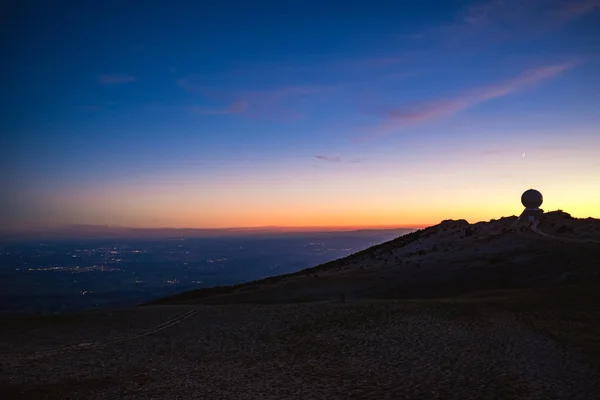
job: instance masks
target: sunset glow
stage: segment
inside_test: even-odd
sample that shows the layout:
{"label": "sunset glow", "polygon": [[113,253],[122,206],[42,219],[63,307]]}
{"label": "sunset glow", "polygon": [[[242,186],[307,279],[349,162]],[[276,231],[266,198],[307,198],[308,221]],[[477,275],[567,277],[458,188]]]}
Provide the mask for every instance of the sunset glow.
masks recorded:
{"label": "sunset glow", "polygon": [[[544,211],[562,209],[576,217],[600,217],[600,60],[592,31],[596,32],[600,2],[581,1],[550,1],[512,11],[511,1],[486,3],[489,13],[471,4],[407,5],[402,1],[386,10],[358,7],[344,15],[337,6],[276,6],[258,15],[249,2],[243,13],[228,11],[226,4],[184,11],[174,7],[145,6],[140,11],[118,2],[78,5],[66,11],[49,5],[37,14],[16,6],[2,34],[22,37],[28,46],[10,45],[4,56],[14,60],[4,80],[2,131],[2,188],[0,224],[8,229],[79,224],[149,227],[201,228],[266,226],[325,227],[421,227],[452,218],[477,222],[521,213],[520,193],[534,187],[544,194]],[[93,19],[106,19],[103,25],[89,23]]]}

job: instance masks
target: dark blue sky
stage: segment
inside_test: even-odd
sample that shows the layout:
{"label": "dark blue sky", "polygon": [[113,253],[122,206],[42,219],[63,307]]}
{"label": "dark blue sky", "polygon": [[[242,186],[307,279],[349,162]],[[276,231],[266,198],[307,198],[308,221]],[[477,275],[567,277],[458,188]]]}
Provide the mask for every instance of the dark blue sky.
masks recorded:
{"label": "dark blue sky", "polygon": [[[90,223],[195,226],[297,224],[303,221],[357,224],[404,222],[406,214],[392,215],[392,204],[385,204],[380,215],[372,212],[379,202],[363,195],[368,192],[399,200],[418,196],[419,190],[441,191],[449,181],[467,187],[485,178],[469,176],[474,170],[483,171],[506,191],[541,181],[551,190],[559,190],[546,177],[552,156],[575,161],[565,170],[590,178],[600,172],[589,149],[598,146],[599,66],[599,0],[493,0],[476,2],[468,1],[254,1],[185,2],[171,1],[62,1],[52,2],[10,1],[0,8],[3,63],[1,118],[3,183],[10,195],[3,202],[4,219],[16,225],[31,223]],[[446,212],[429,205],[413,212],[423,219],[436,218]],[[512,157],[519,163],[531,162],[532,173],[509,178],[524,166],[511,163]],[[356,191],[361,195],[337,214],[341,202]],[[408,176],[385,175],[393,170],[415,172]],[[481,154],[504,158],[489,163]],[[577,207],[588,207],[571,199],[562,199]],[[599,194],[583,185],[589,198]],[[304,217],[289,217],[302,208]],[[486,208],[472,218],[493,212]],[[425,179],[427,188],[414,186]]]}

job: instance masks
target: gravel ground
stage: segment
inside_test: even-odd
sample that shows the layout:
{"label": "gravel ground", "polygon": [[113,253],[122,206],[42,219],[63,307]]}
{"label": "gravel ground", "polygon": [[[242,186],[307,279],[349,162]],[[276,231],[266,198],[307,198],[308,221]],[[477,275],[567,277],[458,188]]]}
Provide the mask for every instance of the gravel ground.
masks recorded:
{"label": "gravel ground", "polygon": [[[600,374],[567,348],[528,328],[511,313],[481,309],[475,313],[467,312],[459,305],[409,301],[372,301],[368,302],[294,304],[270,306],[245,305],[225,306],[165,306],[96,313],[52,322],[35,320],[17,326],[2,320],[0,331],[1,366],[0,375],[0,398],[133,399],[500,399],[600,399]],[[154,333],[152,326],[166,327]],[[63,350],[51,352],[53,346]],[[175,319],[184,314],[188,319]]]}

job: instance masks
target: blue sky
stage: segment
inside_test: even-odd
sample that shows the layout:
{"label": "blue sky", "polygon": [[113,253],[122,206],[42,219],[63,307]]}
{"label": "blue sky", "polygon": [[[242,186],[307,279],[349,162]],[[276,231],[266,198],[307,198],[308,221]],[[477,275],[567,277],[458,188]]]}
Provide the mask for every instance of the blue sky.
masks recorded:
{"label": "blue sky", "polygon": [[[429,223],[449,212],[428,203],[419,208],[417,198],[444,192],[459,205],[462,197],[447,189],[455,184],[481,184],[470,175],[479,170],[486,182],[496,176],[517,176],[495,186],[510,198],[528,183],[559,191],[547,163],[556,158],[574,163],[565,170],[577,171],[580,182],[570,198],[559,199],[584,215],[599,215],[591,205],[597,198],[600,167],[591,149],[599,150],[600,54],[600,0],[491,0],[487,1],[402,1],[130,2],[10,2],[1,8],[3,65],[0,125],[5,189],[2,220],[11,225],[93,223],[144,226],[232,226],[316,223],[349,225]],[[512,210],[506,201],[464,217],[483,218]],[[358,189],[376,194],[351,206],[339,203]],[[394,213],[390,204],[380,205],[378,197],[398,196],[395,203],[412,211]],[[289,194],[302,186],[301,203]],[[403,190],[389,194],[395,178]],[[392,170],[403,173],[385,178]],[[386,212],[372,214],[378,206]]]}

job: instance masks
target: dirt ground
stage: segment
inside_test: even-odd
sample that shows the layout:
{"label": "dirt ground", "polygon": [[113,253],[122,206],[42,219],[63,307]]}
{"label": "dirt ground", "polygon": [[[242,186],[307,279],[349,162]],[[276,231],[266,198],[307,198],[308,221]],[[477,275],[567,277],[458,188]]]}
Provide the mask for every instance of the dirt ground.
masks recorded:
{"label": "dirt ground", "polygon": [[[572,301],[562,301],[558,292],[515,292],[479,297],[439,300],[396,300],[267,305],[195,306],[157,306],[52,317],[4,318],[0,321],[0,398],[81,399],[149,398],[158,399],[528,399],[600,399],[600,347],[597,342],[600,316],[576,288],[562,294]],[[597,290],[589,290],[588,296],[596,296]]]}

